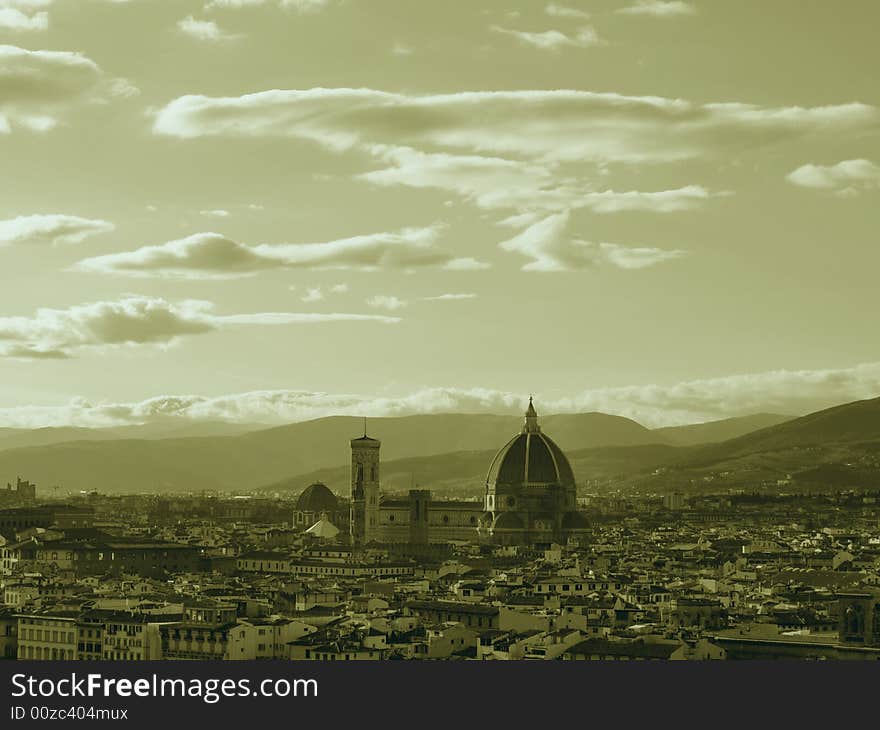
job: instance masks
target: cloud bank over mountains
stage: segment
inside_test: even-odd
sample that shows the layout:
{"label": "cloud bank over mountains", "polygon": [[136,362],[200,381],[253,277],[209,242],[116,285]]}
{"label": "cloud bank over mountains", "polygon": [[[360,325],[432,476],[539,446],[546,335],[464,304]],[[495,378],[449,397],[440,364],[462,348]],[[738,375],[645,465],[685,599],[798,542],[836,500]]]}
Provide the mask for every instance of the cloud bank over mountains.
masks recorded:
{"label": "cloud bank over mountains", "polygon": [[[0,426],[33,427],[70,425],[100,427],[147,423],[168,419],[211,420],[272,425],[336,415],[375,417],[454,412],[520,414],[528,395],[485,388],[430,388],[419,389],[399,397],[289,390],[266,390],[215,396],[165,395],[127,403],[94,402],[79,397],[59,406],[27,406],[0,408]],[[796,371],[782,370],[689,381],[666,385],[655,384],[586,390],[568,397],[535,394],[541,413],[596,411],[629,417],[648,427],[693,423],[764,412],[771,412],[795,416],[836,404],[880,395],[880,363],[867,363],[850,368]]]}

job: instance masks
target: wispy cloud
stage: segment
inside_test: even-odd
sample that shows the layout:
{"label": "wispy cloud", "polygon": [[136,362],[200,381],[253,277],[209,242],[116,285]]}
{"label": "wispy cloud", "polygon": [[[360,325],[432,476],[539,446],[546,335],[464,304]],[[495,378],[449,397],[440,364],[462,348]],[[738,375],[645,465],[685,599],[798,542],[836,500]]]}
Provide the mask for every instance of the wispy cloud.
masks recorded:
{"label": "wispy cloud", "polygon": [[241,37],[240,34],[230,33],[222,29],[215,21],[207,20],[199,20],[190,15],[178,21],[177,26],[178,30],[184,34],[199,41],[214,42],[218,42],[231,41]]}
{"label": "wispy cloud", "polygon": [[683,256],[686,251],[644,247],[628,247],[613,243],[595,243],[583,240],[571,232],[571,216],[568,211],[550,216],[531,225],[520,234],[499,244],[502,249],[518,253],[532,260],[522,267],[524,271],[548,272],[570,271],[593,268],[602,264],[624,269],[642,269]]}
{"label": "wispy cloud", "polygon": [[366,301],[367,305],[373,308],[389,310],[392,311],[401,309],[407,306],[407,302],[393,295],[377,295],[367,299]]}
{"label": "wispy cloud", "polygon": [[814,164],[806,164],[796,169],[787,176],[787,180],[793,184],[798,186],[822,190],[831,190],[843,196],[856,195],[865,190],[880,188],[880,166],[866,159],[854,159],[842,161],[833,165],[826,166]]}
{"label": "wispy cloud", "polygon": [[205,6],[206,11],[217,9],[237,9],[257,7],[267,5],[275,5],[283,9],[293,11],[300,14],[312,14],[323,10],[331,4],[331,0],[210,0]]}
{"label": "wispy cloud", "polygon": [[490,263],[471,257],[462,257],[453,259],[448,262],[444,265],[444,269],[455,271],[478,271],[492,268]]}
{"label": "wispy cloud", "polygon": [[447,293],[439,295],[422,297],[422,301],[441,301],[460,300],[475,299],[478,295],[474,293]]}
{"label": "wispy cloud", "polygon": [[322,301],[325,297],[325,296],[320,287],[314,287],[308,289],[305,295],[300,298],[304,302],[313,302]]}
{"label": "wispy cloud", "polygon": [[115,230],[114,225],[108,221],[61,214],[34,214],[0,221],[0,247],[17,244],[49,243],[54,244],[80,244],[89,237]]}
{"label": "wispy cloud", "polygon": [[583,20],[588,20],[590,17],[590,13],[580,9],[555,3],[549,3],[545,8],[545,13],[551,17],[572,18]]}
{"label": "wispy cloud", "polygon": [[25,32],[42,31],[48,29],[49,25],[49,16],[47,12],[41,11],[28,13],[13,5],[8,6],[0,1],[0,30],[16,32]]}
{"label": "wispy cloud", "polygon": [[60,116],[78,104],[100,102],[137,93],[137,89],[123,79],[107,76],[95,62],[80,53],[62,51],[30,50],[10,45],[0,45],[0,134],[8,133],[17,128],[35,132],[48,132],[56,126]]}
{"label": "wispy cloud", "polygon": [[697,8],[691,3],[680,0],[638,0],[634,4],[620,9],[616,12],[626,15],[641,16],[666,17],[697,15]]}
{"label": "wispy cloud", "polygon": [[475,155],[457,155],[446,153],[427,153],[412,148],[376,145],[369,150],[390,167],[361,174],[359,178],[375,185],[386,186],[399,185],[417,188],[432,188],[454,192],[484,209],[515,209],[521,211],[557,211],[586,208],[598,213],[614,213],[628,211],[667,213],[695,209],[715,197],[724,196],[729,193],[714,193],[697,184],[671,190],[651,191],[620,191],[595,189],[595,183],[560,174],[554,164]]}
{"label": "wispy cloud", "polygon": [[503,34],[514,38],[523,44],[543,50],[555,51],[567,47],[587,48],[604,45],[595,29],[589,26],[580,27],[576,31],[569,33],[554,29],[537,32],[526,31],[511,29],[496,25],[492,25],[489,29],[493,32]]}
{"label": "wispy cloud", "polygon": [[145,345],[168,345],[185,336],[209,333],[231,325],[272,325],[373,321],[396,323],[399,319],[371,315],[335,313],[266,312],[222,315],[216,314],[212,303],[200,300],[168,301],[162,298],[130,295],[114,301],[101,301],[72,306],[66,309],[40,308],[33,317],[15,316],[0,317],[0,357],[41,359],[71,357],[83,350],[94,348]]}
{"label": "wispy cloud", "polygon": [[680,99],[565,90],[464,92],[441,95],[416,96],[365,89],[321,88],[302,90],[272,90],[236,97],[181,96],[157,112],[153,128],[156,134],[185,138],[208,136],[247,137],[291,137],[314,141],[337,151],[381,145],[392,147],[432,148],[478,155],[511,155],[540,162],[665,162],[700,157],[820,132],[832,135],[858,129],[877,129],[880,113],[875,107],[859,103],[814,107],[771,107],[740,103],[695,103]]}
{"label": "wispy cloud", "polygon": [[378,270],[383,269],[409,269],[450,264],[456,259],[436,245],[442,227],[408,228],[397,232],[371,234],[319,243],[267,244],[253,245],[242,244],[217,233],[200,233],[162,244],[145,246],[132,251],[110,254],[81,260],[75,267],[81,271],[144,277],[209,278],[225,278],[245,276],[262,270],[284,268]]}

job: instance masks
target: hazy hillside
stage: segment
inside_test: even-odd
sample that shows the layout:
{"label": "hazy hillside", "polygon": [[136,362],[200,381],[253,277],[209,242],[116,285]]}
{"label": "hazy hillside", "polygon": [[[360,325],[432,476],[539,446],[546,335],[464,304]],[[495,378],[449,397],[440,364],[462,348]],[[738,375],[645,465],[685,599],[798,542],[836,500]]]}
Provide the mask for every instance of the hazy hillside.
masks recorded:
{"label": "hazy hillside", "polygon": [[[706,443],[782,417],[771,414],[652,431],[629,419],[597,413],[551,415],[541,419],[542,426],[568,454],[579,482],[653,490],[754,486],[792,477],[794,482],[844,487],[880,483],[880,467],[875,467],[880,449],[880,398],[840,406],[776,424],[717,443]],[[74,437],[80,440],[0,449],[0,484],[20,474],[47,491],[58,484],[60,493],[94,488],[104,492],[281,489],[298,491],[317,478],[344,494],[348,483],[349,439],[362,434],[363,420],[351,417],[334,417],[228,435],[225,424],[192,425],[220,431],[219,435],[170,438],[126,438],[133,430],[43,429],[25,434],[31,439]],[[520,416],[438,414],[369,420],[369,434],[383,440],[383,486],[389,491],[404,490],[414,483],[442,492],[479,492],[492,456],[521,426]],[[12,443],[23,434],[0,429],[0,443]],[[95,434],[107,433],[112,438],[96,439]]]}
{"label": "hazy hillside", "polygon": [[793,417],[776,414],[763,413],[702,423],[679,426],[657,428],[653,431],[664,438],[663,440],[676,445],[686,446],[722,442],[771,426],[790,420]]}
{"label": "hazy hillside", "polygon": [[152,439],[215,436],[239,434],[266,427],[255,424],[240,424],[221,421],[185,421],[181,419],[168,420],[139,425],[99,428],[67,427],[47,427],[35,429],[0,428],[0,451],[9,449],[33,446],[40,446],[77,441],[99,441],[125,439]]}
{"label": "hazy hillside", "polygon": [[[20,475],[46,488],[59,484],[62,490],[98,489],[102,491],[185,491],[207,489],[249,489],[322,468],[347,465],[349,457],[348,439],[362,434],[363,420],[350,417],[331,417],[236,435],[196,438],[87,440],[0,450],[0,479]],[[383,440],[383,458],[387,460],[464,451],[496,450],[521,428],[521,416],[443,414],[369,420],[369,434]],[[550,415],[541,422],[563,449],[572,450],[592,446],[655,444],[661,437],[629,419],[597,413]]]}
{"label": "hazy hillside", "polygon": [[833,407],[756,431],[721,443],[689,448],[660,469],[658,474],[639,474],[630,479],[630,485],[648,489],[752,488],[807,489],[839,489],[880,487],[880,397]]}
{"label": "hazy hillside", "polygon": [[700,449],[691,456],[688,463],[695,464],[722,460],[745,454],[751,454],[814,446],[828,447],[833,444],[847,444],[880,441],[880,397],[837,406],[819,411],[772,426],[758,430],[722,443]]}
{"label": "hazy hillside", "polygon": [[[452,493],[474,497],[482,493],[488,468],[496,450],[446,453],[432,456],[391,460],[382,464],[382,486],[384,492],[405,491],[415,485],[429,487],[436,493]],[[683,449],[667,445],[656,444],[652,445],[621,446],[574,450],[567,452],[578,484],[599,480],[603,482],[612,478],[624,477],[665,464],[680,457]],[[265,485],[262,490],[299,492],[314,481],[321,481],[339,495],[346,495],[349,487],[349,467],[348,465],[318,470]]]}

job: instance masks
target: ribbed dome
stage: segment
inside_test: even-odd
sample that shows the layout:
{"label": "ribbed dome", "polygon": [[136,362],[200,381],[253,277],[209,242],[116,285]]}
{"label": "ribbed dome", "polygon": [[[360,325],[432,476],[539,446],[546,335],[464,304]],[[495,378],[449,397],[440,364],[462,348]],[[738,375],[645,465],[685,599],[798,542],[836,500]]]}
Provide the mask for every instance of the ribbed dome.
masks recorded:
{"label": "ribbed dome", "polygon": [[518,485],[529,484],[558,484],[564,486],[573,486],[575,482],[573,472],[567,458],[560,448],[547,436],[541,432],[537,422],[537,414],[530,399],[523,432],[514,437],[497,453],[490,466],[486,483],[491,486],[498,484]]}
{"label": "ribbed dome", "polygon": [[336,511],[338,507],[338,499],[322,482],[317,482],[308,486],[300,495],[297,501],[296,511],[314,512],[316,513],[325,512],[331,513]]}

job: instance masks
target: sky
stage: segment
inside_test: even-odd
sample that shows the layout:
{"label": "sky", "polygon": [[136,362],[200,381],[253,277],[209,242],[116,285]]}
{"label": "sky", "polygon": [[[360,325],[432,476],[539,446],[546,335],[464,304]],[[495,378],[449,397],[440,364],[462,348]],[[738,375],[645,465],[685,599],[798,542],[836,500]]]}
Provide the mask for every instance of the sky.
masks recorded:
{"label": "sky", "polygon": [[600,411],[625,415],[652,427],[762,412],[793,414],[880,394],[880,341],[877,332],[880,207],[880,49],[875,38],[880,12],[877,2],[617,0],[396,2],[381,0],[0,0],[0,426],[111,425],[169,417],[276,423],[336,414],[391,415],[422,412],[520,412],[531,393],[542,411]]}

